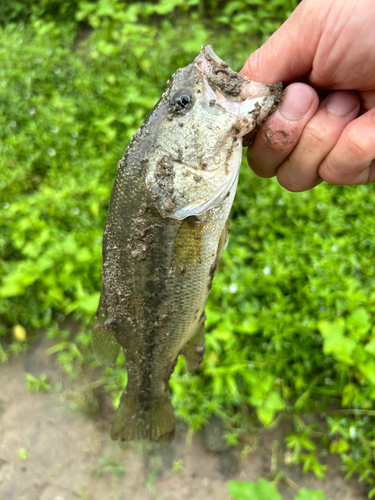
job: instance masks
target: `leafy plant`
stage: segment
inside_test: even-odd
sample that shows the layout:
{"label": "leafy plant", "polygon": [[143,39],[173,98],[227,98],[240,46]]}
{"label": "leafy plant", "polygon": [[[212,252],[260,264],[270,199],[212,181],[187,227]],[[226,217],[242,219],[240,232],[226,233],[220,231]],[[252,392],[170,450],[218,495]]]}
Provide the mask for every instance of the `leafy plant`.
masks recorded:
{"label": "leafy plant", "polygon": [[312,491],[314,490],[308,490],[304,488],[301,488],[296,495],[294,500],[328,500],[325,496],[323,491],[322,490],[318,490]]}
{"label": "leafy plant", "polygon": [[[234,500],[282,500],[282,499],[274,484],[269,482],[262,478],[261,477],[257,483],[250,482],[228,481],[228,489]],[[328,500],[325,496],[323,490],[316,490],[314,491],[301,488],[293,500]]]}
{"label": "leafy plant", "polygon": [[26,386],[27,390],[33,392],[41,392],[45,391],[46,392],[50,390],[51,389],[51,385],[47,383],[48,378],[46,374],[41,374],[39,378],[29,373],[25,373]]}
{"label": "leafy plant", "polygon": [[250,482],[228,481],[228,489],[234,500],[282,500],[281,497],[276,488],[273,484],[262,478],[260,478],[257,483]]}
{"label": "leafy plant", "polygon": [[179,472],[183,470],[184,468],[183,460],[176,460],[175,462],[174,460],[173,466],[172,468],[173,472]]}
{"label": "leafy plant", "polygon": [[[296,6],[296,1],[230,0],[156,0],[152,2],[124,2],[116,0],[3,2],[0,7],[0,252],[0,362],[24,350],[45,327],[47,337],[57,343],[49,352],[71,376],[79,375],[85,366],[97,367],[90,348],[90,328],[98,302],[101,283],[101,247],[104,222],[117,161],[140,124],[161,95],[171,74],[194,59],[202,43],[212,43],[217,53],[235,69],[241,69],[249,53],[274,31]],[[171,381],[175,412],[193,431],[202,427],[213,413],[224,420],[228,431],[226,437],[231,444],[247,441],[249,430],[261,425],[276,425],[280,416],[290,415],[296,427],[287,442],[294,461],[321,477],[326,472],[318,451],[323,446],[341,456],[348,474],[357,474],[374,489],[375,295],[373,289],[375,238],[373,219],[375,193],[372,185],[344,187],[321,185],[311,191],[297,194],[284,191],[275,180],[258,179],[244,164],[231,217],[231,237],[211,291],[207,307],[207,349],[205,359],[196,374],[188,374],[183,357],[179,359]],[[116,406],[127,377],[123,356],[113,369],[103,369],[103,386]],[[316,411],[325,417],[318,434],[309,421]],[[79,332],[58,329],[58,323],[80,321]],[[41,389],[46,380],[30,378],[29,385]]]}
{"label": "leafy plant", "polygon": [[111,477],[114,482],[120,481],[124,475],[126,471],[126,469],[122,461],[118,458],[105,455],[96,460],[94,464],[91,471],[93,476],[99,478],[105,476]]}
{"label": "leafy plant", "polygon": [[29,452],[24,448],[20,448],[17,453],[18,454],[18,458],[22,461],[24,461],[28,458],[29,454]]}

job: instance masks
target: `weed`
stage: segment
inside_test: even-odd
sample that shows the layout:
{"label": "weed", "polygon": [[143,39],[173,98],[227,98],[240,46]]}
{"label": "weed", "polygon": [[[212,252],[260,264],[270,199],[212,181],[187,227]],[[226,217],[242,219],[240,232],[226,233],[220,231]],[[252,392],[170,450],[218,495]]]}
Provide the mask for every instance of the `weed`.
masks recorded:
{"label": "weed", "polygon": [[106,455],[104,455],[94,462],[91,472],[94,477],[98,478],[106,476],[110,478],[114,482],[119,482],[126,473],[126,468],[123,462],[120,458],[113,457]]}
{"label": "weed", "polygon": [[[233,500],[282,500],[281,496],[278,492],[276,486],[262,478],[261,477],[257,483],[250,482],[228,481],[228,487],[229,491],[232,496]],[[293,499],[296,500],[330,500],[325,497],[323,490],[316,490],[314,491],[301,488]]]}
{"label": "weed", "polygon": [[174,461],[172,469],[175,472],[179,472],[183,470],[184,468],[183,460],[176,460],[178,461]]}
{"label": "weed", "polygon": [[51,390],[51,385],[47,383],[48,378],[47,375],[43,374],[40,375],[39,378],[29,373],[25,374],[26,385],[26,389],[31,392],[46,392]]}
{"label": "weed", "polygon": [[[97,367],[90,348],[90,330],[99,298],[101,283],[101,247],[105,217],[116,165],[130,139],[163,92],[170,75],[193,60],[202,43],[212,43],[217,53],[235,69],[240,69],[249,54],[282,23],[298,3],[294,0],[251,1],[241,0],[198,2],[194,1],[158,0],[147,2],[39,0],[32,2],[4,2],[0,9],[0,250],[0,361],[23,351],[43,327],[57,343],[50,353],[71,377],[79,375],[84,366]],[[241,171],[238,191],[231,215],[231,238],[211,290],[206,310],[207,348],[205,359],[196,373],[188,374],[183,357],[179,359],[171,380],[172,398],[177,416],[189,425],[189,438],[214,414],[226,421],[229,443],[244,442],[256,424],[276,425],[279,415],[323,415],[322,432],[319,436],[310,424],[294,421],[295,429],[287,444],[293,460],[320,477],[326,472],[318,451],[322,445],[341,456],[348,475],[357,474],[374,489],[375,333],[375,297],[373,289],[375,238],[373,219],[375,195],[372,185],[342,187],[321,184],[307,193],[288,193],[273,180],[259,179],[245,167]],[[116,406],[127,379],[123,355],[114,368],[103,370],[104,387]],[[57,329],[57,325],[72,317],[83,325],[77,335]],[[47,380],[32,378],[26,381],[32,390],[47,390]],[[94,28],[87,40],[76,44],[82,25]]]}
{"label": "weed", "polygon": [[24,448],[20,448],[17,453],[18,454],[18,458],[22,461],[25,461],[29,456],[29,452]]}

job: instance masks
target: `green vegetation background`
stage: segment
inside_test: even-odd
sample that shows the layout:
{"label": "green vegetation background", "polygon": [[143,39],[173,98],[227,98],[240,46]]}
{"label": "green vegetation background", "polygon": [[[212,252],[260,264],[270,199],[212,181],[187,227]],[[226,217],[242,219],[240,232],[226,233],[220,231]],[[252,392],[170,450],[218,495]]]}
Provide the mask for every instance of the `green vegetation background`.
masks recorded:
{"label": "green vegetation background", "polygon": [[[101,242],[108,201],[118,159],[134,133],[166,87],[166,81],[175,70],[191,62],[203,43],[211,43],[217,53],[238,71],[251,51],[271,35],[296,7],[297,0],[158,0],[143,3],[114,0],[85,1],[71,0],[32,0],[5,2],[0,5],[0,335],[0,361],[24,349],[25,330],[30,341],[42,333],[57,340],[53,351],[66,372],[77,373],[84,366],[96,366],[90,350],[90,327],[97,306],[101,283]],[[194,430],[203,426],[212,413],[222,417],[228,428],[228,440],[233,444],[245,439],[250,428],[258,423],[268,426],[283,417],[295,426],[286,443],[293,453],[293,460],[320,477],[324,476],[324,450],[340,454],[349,475],[355,472],[373,488],[375,481],[374,453],[375,449],[375,289],[373,283],[375,267],[374,186],[344,187],[321,185],[308,193],[292,194],[282,189],[275,180],[257,179],[244,164],[232,213],[230,243],[214,281],[207,308],[207,350],[204,362],[195,374],[188,375],[181,358],[171,381],[176,414]],[[115,406],[126,380],[123,359],[119,359],[117,368],[102,371]],[[76,336],[58,327],[67,317],[80,320],[82,327]],[[310,415],[319,415],[319,433]]]}

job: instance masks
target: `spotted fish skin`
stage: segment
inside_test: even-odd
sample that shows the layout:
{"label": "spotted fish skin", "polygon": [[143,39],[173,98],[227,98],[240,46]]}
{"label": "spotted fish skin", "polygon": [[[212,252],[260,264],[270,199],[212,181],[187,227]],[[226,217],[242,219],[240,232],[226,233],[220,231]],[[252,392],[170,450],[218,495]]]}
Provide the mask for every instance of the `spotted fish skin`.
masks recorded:
{"label": "spotted fish skin", "polygon": [[[280,97],[280,88],[255,84],[234,72],[216,56],[210,46],[204,46],[194,63],[176,72],[167,90],[133,138],[118,166],[110,200],[103,240],[102,291],[94,325],[92,343],[95,356],[100,363],[111,366],[115,364],[120,348],[124,350],[128,379],[112,428],[112,438],[116,440],[148,439],[158,442],[170,442],[173,438],[175,425],[173,411],[170,401],[169,380],[180,352],[185,355],[189,370],[195,370],[204,357],[204,310],[211,284],[227,240],[229,212],[234,198],[242,152],[242,136],[255,128],[270,113]],[[220,67],[225,75],[224,82],[219,73]]]}

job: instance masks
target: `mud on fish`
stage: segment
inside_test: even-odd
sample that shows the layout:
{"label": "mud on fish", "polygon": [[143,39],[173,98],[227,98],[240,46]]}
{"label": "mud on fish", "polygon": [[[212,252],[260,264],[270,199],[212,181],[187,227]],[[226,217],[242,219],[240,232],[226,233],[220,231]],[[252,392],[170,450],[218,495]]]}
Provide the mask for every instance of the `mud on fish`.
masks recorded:
{"label": "mud on fish", "polygon": [[281,96],[281,85],[269,86],[253,82],[230,69],[226,63],[216,56],[211,46],[205,45],[192,64],[177,71],[157,104],[134,136],[118,165],[106,221],[103,242],[102,290],[93,330],[92,345],[97,361],[113,367],[121,348],[125,355],[128,378],[112,428],[112,439],[121,441],[147,439],[157,442],[170,442],[174,437],[175,423],[168,382],[180,353],[185,356],[189,371],[194,371],[203,360],[205,348],[205,306],[212,281],[228,238],[228,217],[235,194],[242,154],[242,137],[259,126],[274,109]]}

